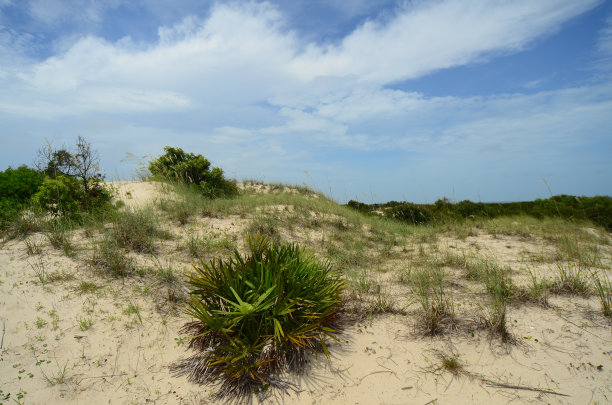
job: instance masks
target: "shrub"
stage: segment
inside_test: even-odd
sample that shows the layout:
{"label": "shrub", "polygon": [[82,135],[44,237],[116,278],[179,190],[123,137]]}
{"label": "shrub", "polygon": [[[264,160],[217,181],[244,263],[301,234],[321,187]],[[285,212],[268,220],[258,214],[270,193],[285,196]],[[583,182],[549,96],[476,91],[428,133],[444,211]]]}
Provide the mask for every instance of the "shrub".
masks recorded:
{"label": "shrub", "polygon": [[43,176],[34,169],[28,168],[25,164],[16,169],[8,168],[4,172],[0,172],[0,200],[8,199],[18,203],[22,203],[27,201],[37,192],[43,181]]}
{"label": "shrub", "polygon": [[160,156],[149,163],[149,169],[153,176],[159,179],[175,181],[196,187],[201,191],[203,195],[209,198],[213,198],[231,196],[237,194],[238,190],[235,182],[224,178],[222,169],[214,167],[210,170],[210,162],[201,155],[196,155],[192,153],[186,153],[180,148],[174,148],[166,145],[164,155]]}
{"label": "shrub", "polygon": [[33,201],[46,210],[58,215],[68,216],[72,216],[79,212],[82,205],[86,198],[84,191],[81,187],[80,183],[76,178],[62,175],[58,175],[55,179],[49,177],[45,178],[38,192],[33,197]]}
{"label": "shrub", "polygon": [[315,259],[313,255],[295,245],[283,245],[272,243],[264,236],[247,236],[250,254],[243,258],[237,250],[228,260],[212,260],[207,264],[202,261],[188,276],[191,299],[187,313],[196,319],[183,327],[182,332],[191,335],[189,347],[197,354],[174,365],[173,370],[180,375],[187,375],[192,382],[221,384],[218,397],[249,395],[255,388],[264,390],[270,386],[285,387],[291,386],[277,378],[278,374],[285,369],[298,369],[305,364],[308,351],[322,350],[328,356],[325,338],[338,334],[340,295],[344,283],[331,269],[329,264]]}
{"label": "shrub", "polygon": [[36,170],[29,168],[24,164],[16,169],[9,168],[0,173],[0,230],[6,230],[10,225],[21,217],[21,212],[24,206],[38,190],[43,180],[43,176],[39,174]]}
{"label": "shrub", "polygon": [[397,205],[386,211],[386,215],[394,219],[418,225],[429,223],[433,220],[433,215],[426,207],[422,207],[411,203],[402,203]]}

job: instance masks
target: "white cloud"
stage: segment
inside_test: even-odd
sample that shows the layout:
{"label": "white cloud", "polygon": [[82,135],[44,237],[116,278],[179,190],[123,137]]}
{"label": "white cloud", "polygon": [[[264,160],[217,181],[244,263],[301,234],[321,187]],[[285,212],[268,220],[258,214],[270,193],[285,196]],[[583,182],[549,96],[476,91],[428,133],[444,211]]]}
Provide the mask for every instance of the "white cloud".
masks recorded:
{"label": "white cloud", "polygon": [[[607,127],[612,91],[608,85],[536,93],[467,98],[447,97],[428,98],[418,93],[383,88],[391,82],[422,76],[441,69],[482,61],[499,53],[516,52],[559,29],[564,22],[597,5],[600,1],[548,0],[516,2],[456,1],[407,2],[380,20],[365,22],[336,45],[306,44],[286,26],[285,19],[276,8],[266,3],[216,5],[207,17],[188,16],[173,26],[159,28],[156,43],[137,43],[128,38],[113,42],[91,35],[76,39],[61,52],[41,62],[22,61],[16,66],[8,66],[8,59],[0,59],[0,120],[15,133],[34,133],[39,138],[48,125],[64,135],[80,128],[110,145],[103,146],[111,153],[122,147],[136,147],[138,152],[153,152],[170,143],[213,156],[232,172],[294,174],[315,166],[320,172],[343,169],[343,162],[322,161],[320,156],[328,152],[409,154],[416,162],[431,150],[436,152],[429,162],[456,161],[459,153],[472,157],[472,166],[478,162],[523,160],[546,148],[566,155],[570,148],[601,140]],[[0,41],[0,51],[20,52],[17,39],[13,35]],[[56,17],[39,10],[40,20],[57,21],[77,3],[68,2]],[[100,3],[92,2],[91,22],[102,14]],[[114,123],[112,143],[103,124],[106,120]],[[30,120],[38,124],[36,131],[27,130]],[[97,122],[80,127],[73,122]]]}
{"label": "white cloud", "polygon": [[[294,33],[285,30],[283,16],[271,5],[254,3],[215,6],[206,20],[191,16],[172,27],[160,27],[158,43],[148,46],[138,46],[127,39],[114,43],[92,36],[80,39],[65,52],[31,67],[25,67],[19,77],[24,86],[19,92],[32,92],[33,98],[40,94],[53,95],[59,104],[81,103],[81,99],[90,99],[91,110],[95,110],[95,101],[100,99],[104,112],[112,102],[108,97],[96,97],[88,92],[103,85],[117,90],[117,109],[132,108],[135,103],[122,104],[123,86],[129,94],[140,91],[171,93],[186,101],[183,105],[236,104],[289,100],[294,104],[296,99],[334,97],[364,81],[374,83],[362,91],[401,79],[423,75],[438,69],[472,62],[481,58],[488,52],[503,52],[520,49],[538,37],[555,30],[566,20],[597,4],[594,0],[580,2],[543,0],[538,2],[522,1],[499,3],[486,2],[470,3],[447,1],[407,3],[386,23],[368,21],[347,36],[341,45],[324,47],[312,43],[303,54]],[[371,103],[372,114],[382,113],[388,107]],[[63,14],[76,5],[69,1],[59,13]],[[46,6],[31,3],[35,9],[48,10]],[[99,8],[101,3],[89,2],[93,9]],[[167,98],[173,108],[177,106],[174,98]],[[344,111],[344,115],[365,113]],[[12,103],[16,97],[7,93]],[[165,103],[154,104],[164,109]]]}
{"label": "white cloud", "polygon": [[305,54],[296,59],[293,64],[295,71],[303,78],[322,76],[356,77],[362,81],[382,84],[421,76],[436,70],[461,65],[480,60],[492,52],[514,52],[522,49],[535,39],[558,30],[563,22],[592,8],[601,1],[595,0],[577,2],[573,0],[542,0],[536,1],[491,2],[487,1],[439,1],[408,3],[390,20],[383,23],[368,21],[345,38],[340,45],[333,45],[323,48],[315,44],[311,45]]}

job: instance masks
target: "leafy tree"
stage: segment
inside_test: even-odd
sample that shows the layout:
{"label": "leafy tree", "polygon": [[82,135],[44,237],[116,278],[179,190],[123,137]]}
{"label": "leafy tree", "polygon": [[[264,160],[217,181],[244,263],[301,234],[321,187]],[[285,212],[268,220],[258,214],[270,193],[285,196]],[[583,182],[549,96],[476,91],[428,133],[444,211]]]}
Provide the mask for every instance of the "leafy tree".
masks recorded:
{"label": "leafy tree", "polygon": [[88,194],[92,186],[96,187],[97,183],[104,178],[100,170],[98,152],[92,148],[90,143],[80,135],[77,140],[76,146],[73,150],[69,150],[64,147],[60,149],[53,149],[49,143],[38,151],[38,159],[37,166],[39,170],[54,180],[59,175],[74,177],[80,180],[84,190]]}
{"label": "leafy tree", "polygon": [[41,206],[57,215],[68,215],[73,216],[81,210],[99,207],[111,201],[112,195],[104,186],[103,181],[104,176],[100,171],[98,153],[84,137],[78,136],[76,146],[70,150],[65,147],[54,149],[49,143],[38,151],[37,167],[46,177],[34,199]]}

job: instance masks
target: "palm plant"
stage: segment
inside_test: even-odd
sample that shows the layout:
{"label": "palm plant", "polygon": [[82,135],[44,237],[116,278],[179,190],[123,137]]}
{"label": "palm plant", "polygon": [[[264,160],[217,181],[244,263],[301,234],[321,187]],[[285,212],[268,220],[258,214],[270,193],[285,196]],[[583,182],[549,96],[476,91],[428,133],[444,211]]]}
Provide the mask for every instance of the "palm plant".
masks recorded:
{"label": "palm plant", "polygon": [[341,292],[345,282],[332,271],[329,263],[319,261],[311,254],[295,245],[271,243],[268,238],[258,235],[247,237],[250,254],[244,258],[237,250],[228,260],[214,259],[208,263],[202,262],[187,275],[191,299],[187,311],[195,320],[184,325],[182,332],[191,335],[189,348],[195,350],[196,354],[175,364],[173,368],[178,375],[187,375],[192,382],[220,384],[218,397],[243,396],[259,390],[263,392],[269,387],[287,388],[292,386],[279,378],[281,371],[298,370],[305,364],[307,352],[321,351],[329,358],[326,340],[327,336],[337,340],[341,318],[339,314]]}

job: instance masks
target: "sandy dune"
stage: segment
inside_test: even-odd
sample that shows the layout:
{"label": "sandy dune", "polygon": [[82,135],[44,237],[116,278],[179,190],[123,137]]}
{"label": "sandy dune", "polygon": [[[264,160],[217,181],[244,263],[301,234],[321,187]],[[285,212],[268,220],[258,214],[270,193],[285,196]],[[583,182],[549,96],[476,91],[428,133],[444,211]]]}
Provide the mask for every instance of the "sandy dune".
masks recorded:
{"label": "sandy dune", "polygon": [[[439,337],[425,337],[416,326],[418,319],[410,305],[410,294],[393,283],[390,277],[389,294],[399,302],[406,302],[406,310],[367,318],[348,327],[342,337],[343,343],[330,345],[332,358],[329,363],[324,356],[314,357],[302,375],[287,375],[287,379],[299,386],[298,391],[277,399],[286,403],[307,404],[461,404],[475,403],[500,404],[516,403],[577,404],[612,403],[612,335],[609,320],[601,315],[597,297],[552,296],[550,308],[529,304],[510,307],[508,315],[509,330],[516,340],[513,344],[503,343],[484,329],[470,326],[468,315],[458,330]],[[110,279],[97,274],[88,263],[92,245],[81,229],[73,234],[74,256],[68,257],[50,245],[43,234],[31,235],[28,240],[38,242],[42,249],[41,254],[28,254],[25,240],[10,240],[0,247],[0,310],[2,342],[0,353],[0,403],[51,404],[188,404],[213,403],[214,387],[198,386],[171,375],[168,365],[185,355],[185,341],[177,332],[187,318],[156,298],[165,294],[164,288],[142,278]],[[494,238],[484,232],[460,240],[444,237],[441,245],[461,251],[476,247],[506,264],[517,266],[519,256],[547,251],[547,243],[508,236]],[[130,206],[143,206],[159,197],[159,186],[153,183],[115,182],[120,199]],[[169,243],[158,257],[137,258],[142,266],[155,266],[156,261],[171,264],[177,273],[188,269],[192,260]],[[226,232],[240,234],[245,219],[237,218],[205,218],[189,229],[201,232]],[[456,298],[477,326],[477,314],[483,310],[466,293]],[[456,374],[441,367],[441,355],[457,355],[463,366]],[[43,286],[38,274],[44,270],[49,277]],[[180,237],[188,230],[178,227],[172,231]],[[95,286],[89,289],[83,287],[84,282]]]}

